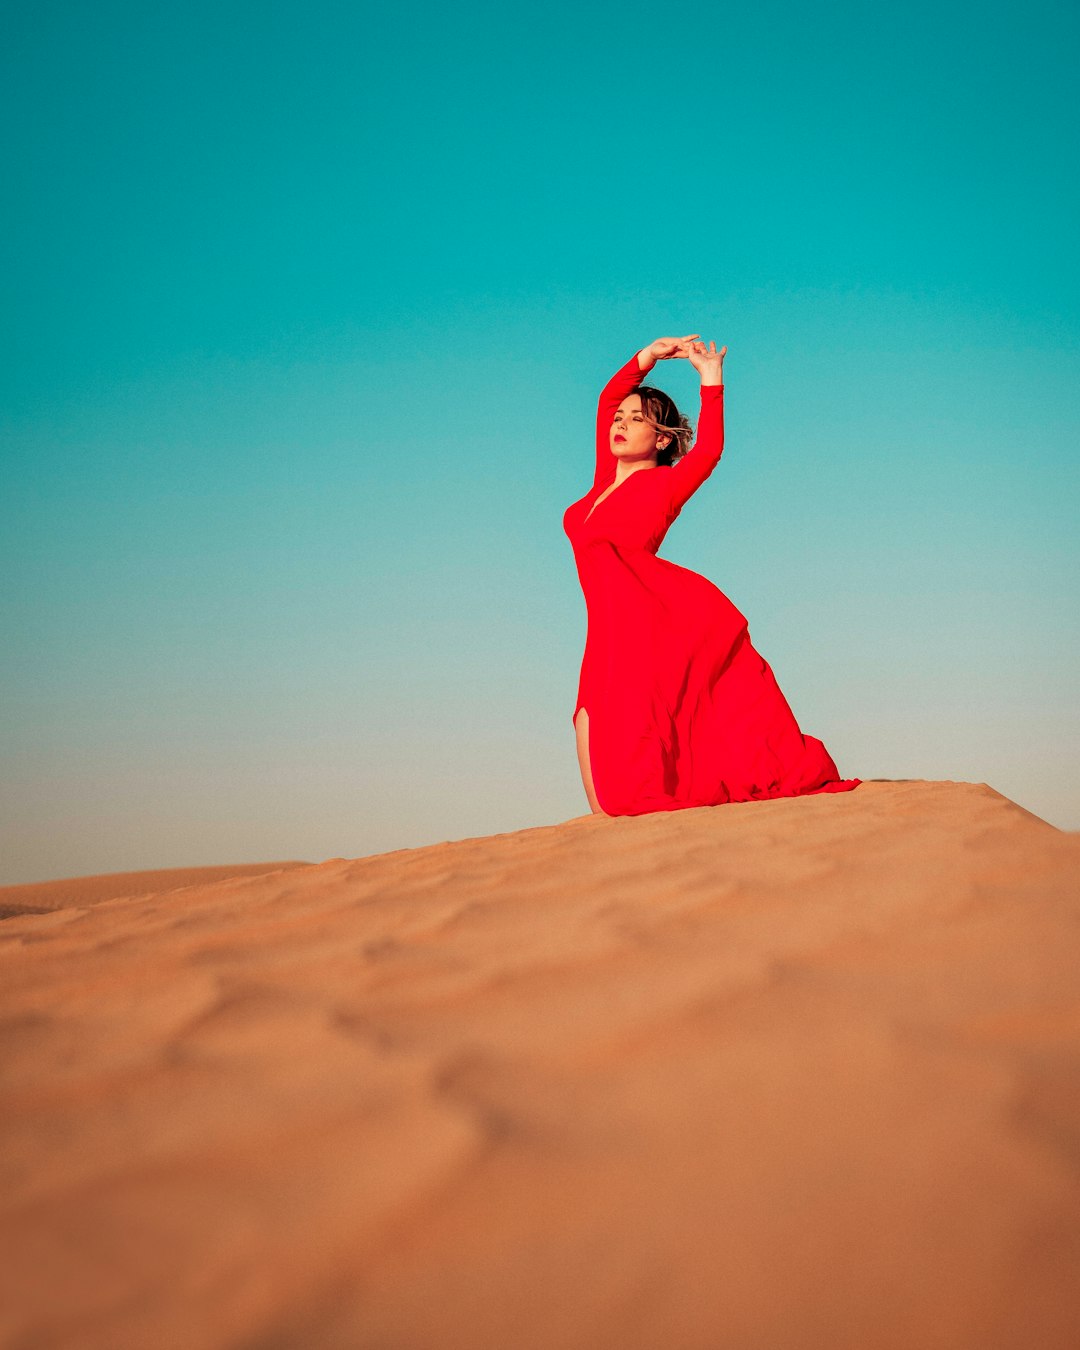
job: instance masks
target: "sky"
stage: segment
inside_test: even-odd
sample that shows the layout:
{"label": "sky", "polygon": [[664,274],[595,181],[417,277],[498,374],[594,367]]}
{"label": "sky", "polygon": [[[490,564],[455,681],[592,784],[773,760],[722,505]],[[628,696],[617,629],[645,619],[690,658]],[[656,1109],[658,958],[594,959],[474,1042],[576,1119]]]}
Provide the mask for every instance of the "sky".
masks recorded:
{"label": "sky", "polygon": [[[587,617],[561,515],[591,484],[596,397],[611,373],[656,337],[694,332],[727,347],[724,460],[670,531],[660,555],[709,577],[740,608],[805,732],[824,740],[844,777],[982,781],[1060,828],[1079,829],[1080,495],[1078,68],[1080,13],[1073,4],[859,4],[660,7],[638,3],[370,7],[353,3],[42,3],[10,15],[3,55],[3,351],[0,404],[3,471],[0,884],[142,868],[353,856],[556,823],[588,812],[571,727]],[[673,360],[650,376],[695,416],[698,375]]]}

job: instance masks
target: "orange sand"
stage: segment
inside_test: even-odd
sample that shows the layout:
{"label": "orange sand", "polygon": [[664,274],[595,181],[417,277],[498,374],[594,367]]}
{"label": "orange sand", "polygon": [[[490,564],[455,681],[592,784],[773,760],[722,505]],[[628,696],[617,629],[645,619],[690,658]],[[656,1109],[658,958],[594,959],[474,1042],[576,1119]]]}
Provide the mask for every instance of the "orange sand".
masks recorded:
{"label": "orange sand", "polygon": [[661,1350],[1074,1350],[1080,1339],[1080,837],[1054,829],[980,783],[869,782],[852,792],[619,819],[595,818],[350,861],[274,864],[225,878],[155,874],[54,884],[65,904],[1,923],[0,1346],[73,1350]]}
{"label": "orange sand", "polygon": [[123,897],[157,894],[238,876],[253,876],[310,865],[299,861],[224,865],[196,868],[154,870],[142,872],[117,873],[0,887],[0,920],[27,913],[40,913],[65,908],[80,908]]}

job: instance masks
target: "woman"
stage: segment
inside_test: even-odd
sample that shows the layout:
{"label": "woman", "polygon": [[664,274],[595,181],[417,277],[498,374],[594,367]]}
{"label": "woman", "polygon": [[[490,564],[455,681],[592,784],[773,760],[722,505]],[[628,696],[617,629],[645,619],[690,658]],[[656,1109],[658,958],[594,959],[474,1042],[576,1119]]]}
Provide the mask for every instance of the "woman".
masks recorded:
{"label": "woman", "polygon": [[[591,491],[565,511],[563,527],[571,542],[588,611],[588,634],[573,719],[583,782],[592,812],[607,815],[634,815],[730,802],[850,790],[862,780],[840,780],[836,766],[821,741],[802,734],[770,668],[750,643],[746,619],[710,580],[655,555],[671,523],[719,462],[723,447],[723,362],[727,349],[689,337],[659,339],[632,357],[602,391],[598,409],[596,470]],[[696,443],[689,450],[690,424],[665,393],[640,382],[657,360],[687,358],[701,377],[701,406]]]}

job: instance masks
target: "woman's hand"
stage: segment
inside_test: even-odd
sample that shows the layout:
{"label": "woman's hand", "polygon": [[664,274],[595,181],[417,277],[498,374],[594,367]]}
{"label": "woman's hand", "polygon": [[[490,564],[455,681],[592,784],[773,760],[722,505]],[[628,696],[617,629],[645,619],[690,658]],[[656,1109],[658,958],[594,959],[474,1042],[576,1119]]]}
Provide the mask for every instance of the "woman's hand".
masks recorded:
{"label": "woman's hand", "polygon": [[659,360],[688,356],[690,343],[699,336],[695,334],[680,338],[672,337],[660,338],[639,352],[637,358],[639,370],[646,372]]}
{"label": "woman's hand", "polygon": [[696,338],[700,338],[699,333],[680,338],[670,337],[660,338],[654,341],[645,351],[653,361],[688,356],[689,344]]}
{"label": "woman's hand", "polygon": [[727,351],[726,345],[717,353],[715,342],[710,342],[708,350],[703,341],[688,341],[688,349],[685,354],[692,365],[699,371],[702,386],[723,385],[723,361]]}

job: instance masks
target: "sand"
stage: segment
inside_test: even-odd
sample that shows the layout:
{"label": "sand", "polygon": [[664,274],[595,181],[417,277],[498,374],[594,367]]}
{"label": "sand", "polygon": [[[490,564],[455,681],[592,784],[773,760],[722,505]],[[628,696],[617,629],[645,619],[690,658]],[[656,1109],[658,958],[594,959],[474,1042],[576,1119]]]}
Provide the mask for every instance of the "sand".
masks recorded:
{"label": "sand", "polygon": [[853,792],[616,819],[594,818],[354,860],[264,865],[236,875],[123,874],[0,891],[2,1110],[0,1114],[0,1345],[13,1347],[281,1350],[843,1350],[1076,1350],[1080,1328],[1080,835],[1059,831],[980,783],[867,782]]}
{"label": "sand", "polygon": [[273,862],[107,874],[0,887],[0,919],[26,914],[43,913],[65,908],[80,908],[113,899],[152,894],[160,895],[170,891],[238,876],[253,876],[310,865],[299,861]]}

